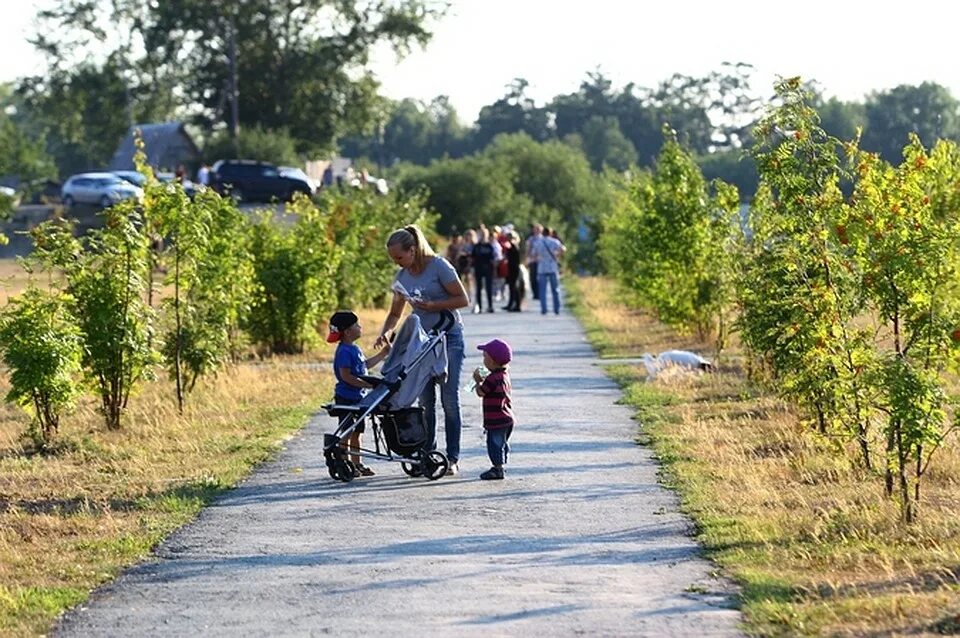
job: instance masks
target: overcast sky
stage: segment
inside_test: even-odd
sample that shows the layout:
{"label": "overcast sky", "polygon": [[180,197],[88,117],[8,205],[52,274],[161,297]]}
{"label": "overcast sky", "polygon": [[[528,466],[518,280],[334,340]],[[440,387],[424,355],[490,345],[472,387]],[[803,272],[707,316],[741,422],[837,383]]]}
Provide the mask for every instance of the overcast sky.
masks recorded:
{"label": "overcast sky", "polygon": [[[698,76],[719,69],[722,61],[752,63],[757,69],[753,88],[766,95],[776,75],[796,75],[817,80],[826,93],[847,100],[861,100],[867,92],[930,80],[946,86],[960,99],[960,53],[955,45],[960,28],[948,13],[951,3],[922,1],[809,0],[802,2],[743,0],[674,0],[649,4],[638,0],[452,0],[451,12],[434,27],[436,35],[425,51],[416,51],[399,63],[386,51],[378,51],[373,64],[385,94],[393,98],[412,97],[427,101],[438,95],[448,95],[464,121],[473,121],[481,107],[501,97],[512,78],[523,77],[531,83],[530,94],[540,104],[556,95],[575,91],[588,71],[598,68],[619,87],[629,82],[650,88],[675,72]],[[40,60],[25,41],[37,2],[31,0],[3,2],[4,31],[15,35],[0,37],[0,82],[42,70]]]}

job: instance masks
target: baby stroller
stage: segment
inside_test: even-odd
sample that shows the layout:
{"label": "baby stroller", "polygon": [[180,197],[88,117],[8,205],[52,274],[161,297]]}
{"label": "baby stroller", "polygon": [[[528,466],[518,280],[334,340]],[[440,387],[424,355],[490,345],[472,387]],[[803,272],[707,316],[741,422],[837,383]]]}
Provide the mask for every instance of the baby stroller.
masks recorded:
{"label": "baby stroller", "polygon": [[433,481],[444,476],[449,466],[448,458],[440,451],[427,449],[429,437],[422,407],[411,407],[428,383],[447,373],[446,334],[455,324],[454,315],[448,311],[443,311],[441,318],[429,333],[425,333],[417,316],[409,315],[394,340],[393,347],[382,368],[382,377],[368,375],[361,378],[375,387],[355,405],[328,404],[323,406],[330,415],[341,420],[334,434],[324,434],[324,456],[330,477],[347,483],[354,479],[354,465],[347,457],[348,451],[341,446],[361,424],[370,423],[374,449],[362,448],[358,451],[368,458],[399,462],[404,472],[410,476],[423,476]]}

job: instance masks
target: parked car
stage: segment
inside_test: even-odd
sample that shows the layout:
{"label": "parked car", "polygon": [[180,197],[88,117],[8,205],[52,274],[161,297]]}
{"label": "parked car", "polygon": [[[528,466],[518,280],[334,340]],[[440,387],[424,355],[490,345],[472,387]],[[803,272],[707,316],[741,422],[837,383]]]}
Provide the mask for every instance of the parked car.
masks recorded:
{"label": "parked car", "polygon": [[280,166],[278,169],[281,176],[290,179],[299,180],[305,183],[309,186],[311,195],[315,194],[320,186],[316,181],[312,179],[300,168],[285,166]]}
{"label": "parked car", "polygon": [[210,175],[211,187],[221,194],[229,194],[241,201],[255,201],[268,202],[274,200],[290,201],[297,192],[312,195],[314,191],[310,183],[288,173],[284,175],[277,166],[268,163],[249,160],[220,160],[212,166]]}
{"label": "parked car", "polygon": [[109,171],[136,186],[142,189],[146,183],[146,177],[138,171],[124,170]]}
{"label": "parked car", "polygon": [[97,173],[83,173],[71,176],[63,185],[61,195],[64,206],[71,207],[77,203],[93,204],[106,208],[120,201],[131,198],[141,199],[143,195],[143,189],[112,173],[101,172]]}

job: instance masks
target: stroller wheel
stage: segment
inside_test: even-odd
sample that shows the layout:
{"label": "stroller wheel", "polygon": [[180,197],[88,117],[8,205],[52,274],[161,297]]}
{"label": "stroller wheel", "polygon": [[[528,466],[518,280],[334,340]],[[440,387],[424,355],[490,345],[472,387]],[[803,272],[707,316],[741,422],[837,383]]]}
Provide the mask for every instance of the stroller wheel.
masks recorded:
{"label": "stroller wheel", "polygon": [[419,465],[415,465],[411,463],[402,462],[401,465],[402,470],[409,476],[414,477],[419,477],[423,475],[422,469]]}
{"label": "stroller wheel", "polygon": [[355,477],[355,468],[353,463],[348,460],[344,459],[337,462],[336,469],[337,476],[335,478],[344,482],[351,482]]}
{"label": "stroller wheel", "polygon": [[338,466],[341,460],[332,452],[327,452],[324,454],[325,458],[325,464],[328,470],[330,477],[336,480],[339,480]]}
{"label": "stroller wheel", "polygon": [[449,466],[449,462],[446,456],[440,451],[435,450],[429,452],[424,455],[422,463],[423,475],[430,480],[437,480],[445,475]]}

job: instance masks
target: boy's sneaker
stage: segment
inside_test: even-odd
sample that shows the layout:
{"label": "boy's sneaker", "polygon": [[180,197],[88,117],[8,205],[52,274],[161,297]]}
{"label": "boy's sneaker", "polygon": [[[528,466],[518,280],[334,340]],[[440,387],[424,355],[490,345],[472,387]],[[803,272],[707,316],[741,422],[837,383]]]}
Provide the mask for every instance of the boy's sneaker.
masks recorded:
{"label": "boy's sneaker", "polygon": [[457,476],[459,473],[459,468],[458,463],[454,462],[455,463],[450,463],[444,475],[445,476]]}
{"label": "boy's sneaker", "polygon": [[375,471],[371,468],[361,463],[355,465],[355,476],[375,476]]}
{"label": "boy's sneaker", "polygon": [[490,469],[484,472],[480,476],[480,480],[499,480],[504,479],[504,472],[502,468],[495,467],[491,467]]}

